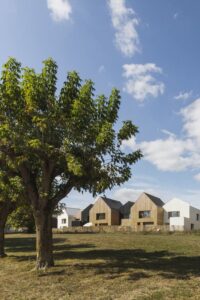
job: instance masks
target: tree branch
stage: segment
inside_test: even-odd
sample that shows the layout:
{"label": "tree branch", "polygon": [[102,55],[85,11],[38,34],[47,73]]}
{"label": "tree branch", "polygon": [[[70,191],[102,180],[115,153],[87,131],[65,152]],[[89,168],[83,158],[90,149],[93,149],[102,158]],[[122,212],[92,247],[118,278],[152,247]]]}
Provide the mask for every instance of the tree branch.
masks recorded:
{"label": "tree branch", "polygon": [[59,201],[63,199],[66,195],[68,195],[71,190],[73,187],[73,183],[72,179],[69,179],[67,183],[62,186],[58,192],[51,200],[51,201],[54,205],[54,208],[58,203]]}
{"label": "tree branch", "polygon": [[25,185],[29,199],[32,205],[35,209],[39,208],[39,196],[35,181],[34,182],[34,177],[31,173],[31,172],[25,163],[24,163],[19,166],[19,170],[20,172]]}

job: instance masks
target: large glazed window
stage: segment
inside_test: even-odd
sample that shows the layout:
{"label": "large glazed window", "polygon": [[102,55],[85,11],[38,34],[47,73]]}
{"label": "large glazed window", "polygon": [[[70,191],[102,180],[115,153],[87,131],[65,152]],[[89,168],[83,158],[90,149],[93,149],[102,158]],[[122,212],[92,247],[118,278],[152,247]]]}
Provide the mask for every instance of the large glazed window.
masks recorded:
{"label": "large glazed window", "polygon": [[66,224],[66,219],[63,219],[61,220],[62,224]]}
{"label": "large glazed window", "polygon": [[172,212],[168,212],[168,218],[173,217],[180,217],[180,211],[170,211]]}
{"label": "large glazed window", "polygon": [[147,211],[139,211],[139,218],[146,218],[151,217],[151,211],[149,210],[145,210]]}
{"label": "large glazed window", "polygon": [[105,213],[97,213],[96,216],[96,220],[104,220],[105,218]]}

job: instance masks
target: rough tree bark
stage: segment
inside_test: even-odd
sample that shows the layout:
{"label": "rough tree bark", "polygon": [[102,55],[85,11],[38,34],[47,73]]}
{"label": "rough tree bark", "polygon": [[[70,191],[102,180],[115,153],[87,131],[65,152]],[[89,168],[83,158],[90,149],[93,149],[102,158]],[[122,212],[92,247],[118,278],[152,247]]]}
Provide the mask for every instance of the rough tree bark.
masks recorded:
{"label": "rough tree bark", "polygon": [[36,231],[36,269],[41,269],[50,267],[54,266],[53,251],[52,225],[52,215],[55,208],[59,201],[65,197],[71,190],[73,186],[71,181],[69,180],[67,184],[63,186],[63,188],[52,198],[47,197],[50,193],[52,180],[53,165],[49,165],[45,167],[43,171],[42,190],[45,197],[41,198],[39,194],[38,189],[35,178],[28,167],[24,163],[20,167],[20,171],[25,185],[29,201],[32,207],[35,221]]}
{"label": "rough tree bark", "polygon": [[10,208],[9,210],[10,206],[9,203],[1,203],[0,206],[0,258],[2,258],[6,256],[5,252],[4,241],[4,232],[7,219],[7,218],[9,214]]}
{"label": "rough tree bark", "polygon": [[52,232],[52,213],[48,211],[40,210],[42,211],[38,211],[34,212],[34,215],[36,227],[36,251],[37,255],[36,260],[36,269],[41,269],[49,267],[54,266],[53,253]]}

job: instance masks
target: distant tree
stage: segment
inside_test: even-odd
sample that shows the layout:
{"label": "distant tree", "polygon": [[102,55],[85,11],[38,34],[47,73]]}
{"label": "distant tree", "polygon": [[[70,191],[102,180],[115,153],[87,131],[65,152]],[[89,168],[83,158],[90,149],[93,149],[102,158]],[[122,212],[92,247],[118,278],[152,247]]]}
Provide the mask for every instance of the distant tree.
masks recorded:
{"label": "distant tree", "polygon": [[32,233],[35,232],[35,223],[32,211],[29,205],[25,203],[21,203],[23,204],[19,205],[9,214],[6,225],[9,227],[16,229],[26,228],[28,233]]}
{"label": "distant tree", "polygon": [[4,234],[5,226],[7,219],[9,215],[16,207],[16,206],[20,204],[23,197],[23,187],[21,183],[21,180],[19,176],[13,174],[9,169],[9,172],[7,167],[5,170],[5,164],[3,164],[2,166],[1,164],[0,177],[0,258],[2,258],[6,256],[4,246]]}
{"label": "distant tree", "polygon": [[46,59],[41,73],[37,74],[34,69],[26,68],[22,69],[21,64],[11,57],[3,67],[0,86],[0,149],[20,173],[27,193],[29,202],[32,207],[36,228],[36,246],[37,256],[36,267],[39,269],[44,267],[53,266],[52,235],[52,214],[59,201],[69,194],[72,189],[79,191],[88,191],[94,194],[99,193],[125,182],[131,177],[131,165],[141,158],[141,152],[137,151],[127,154],[122,151],[121,147],[122,141],[129,138],[138,132],[138,128],[129,121],[125,121],[117,133],[114,127],[117,120],[120,103],[120,95],[118,89],[113,89],[108,99],[103,95],[94,97],[94,83],[90,80],[82,82],[77,72],[69,72],[59,94],[56,93],[57,71],[57,64],[51,59]]}
{"label": "distant tree", "polygon": [[[9,214],[6,225],[15,229],[17,229],[26,228],[28,233],[32,233],[35,232],[35,223],[32,211],[29,204],[24,201],[21,201],[18,205],[14,205],[16,206],[14,210]],[[63,203],[59,203],[54,210],[53,215],[54,219],[55,218],[62,213],[63,209],[64,207],[65,209],[65,204]]]}

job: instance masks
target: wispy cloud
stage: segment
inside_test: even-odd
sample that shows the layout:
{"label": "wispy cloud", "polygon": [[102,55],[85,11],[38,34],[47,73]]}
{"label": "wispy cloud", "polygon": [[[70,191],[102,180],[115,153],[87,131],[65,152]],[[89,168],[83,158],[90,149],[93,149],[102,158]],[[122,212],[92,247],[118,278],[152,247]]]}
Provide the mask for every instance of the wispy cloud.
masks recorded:
{"label": "wispy cloud", "polygon": [[135,13],[133,9],[131,8],[126,7],[126,3],[125,0],[108,0],[108,3],[110,10],[112,20],[112,24],[115,30],[115,42],[118,49],[126,56],[130,57],[134,55],[135,53],[140,52],[140,45],[139,38],[137,30],[137,26],[139,25],[139,20]]}
{"label": "wispy cloud", "polygon": [[169,131],[165,129],[160,130],[163,131],[161,132],[168,136],[175,138],[177,136],[175,134],[170,131]]}
{"label": "wispy cloud", "polygon": [[180,93],[174,97],[174,99],[179,100],[185,100],[189,99],[192,95],[193,91],[186,92],[180,91],[182,92],[178,92]]}
{"label": "wispy cloud", "polygon": [[[197,99],[180,111],[180,115],[183,123],[181,132],[185,134],[180,137],[170,132],[169,137],[162,139],[158,139],[150,141],[144,141],[138,144],[133,136],[128,142],[127,140],[124,146],[128,147],[134,150],[137,148],[141,149],[144,155],[144,159],[148,161],[154,165],[160,170],[165,171],[173,171],[171,172],[182,171],[188,169],[193,170],[200,171],[200,106],[200,98]],[[198,173],[195,178],[197,181],[200,177]]]}
{"label": "wispy cloud", "polygon": [[196,180],[199,182],[200,182],[200,173],[199,173],[195,175],[194,178]]}
{"label": "wispy cloud", "polygon": [[101,65],[98,70],[99,73],[101,73],[105,71],[105,66],[103,65]]}
{"label": "wispy cloud", "polygon": [[72,12],[72,8],[70,3],[69,0],[47,0],[47,6],[50,11],[51,16],[53,20],[57,22],[66,21],[70,19]]}
{"label": "wispy cloud", "polygon": [[124,91],[131,95],[134,99],[140,102],[142,102],[148,97],[158,97],[158,96],[163,94],[165,89],[165,85],[161,82],[156,79],[152,74],[153,73],[161,74],[162,73],[162,69],[158,67],[153,63],[149,63],[145,64],[127,64],[123,65],[123,75],[127,80],[124,87]]}
{"label": "wispy cloud", "polygon": [[173,18],[175,20],[179,17],[179,13],[175,12],[177,13],[174,13]]}

